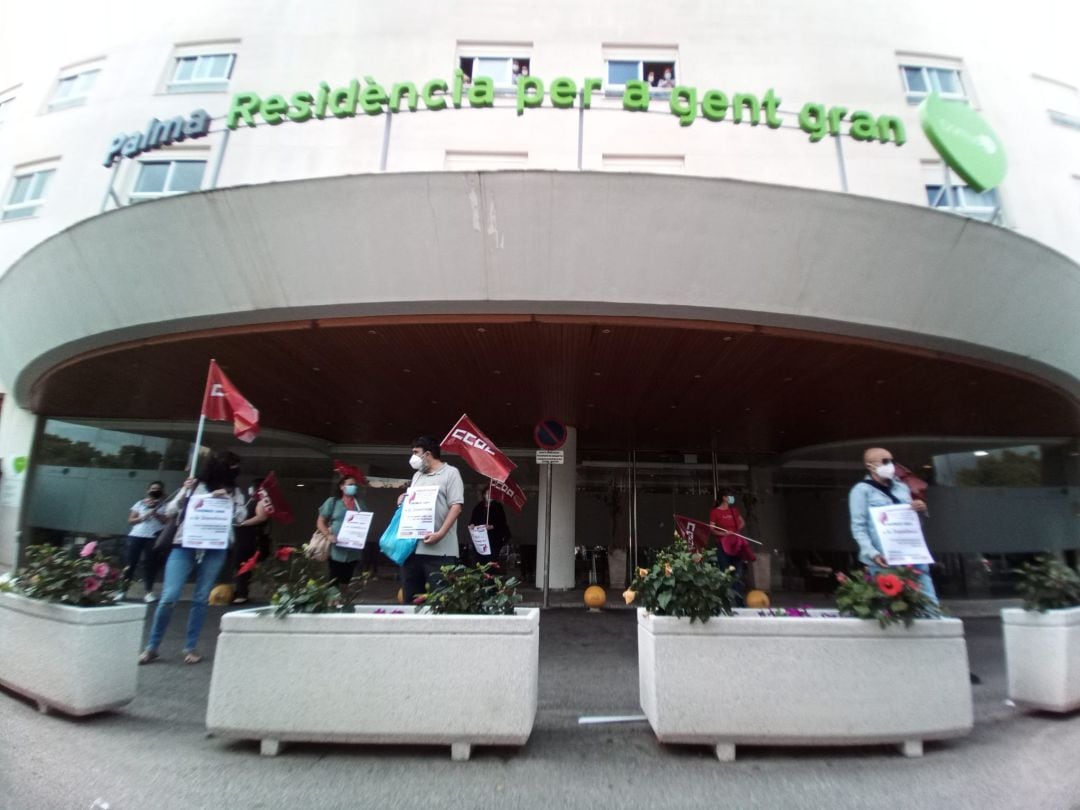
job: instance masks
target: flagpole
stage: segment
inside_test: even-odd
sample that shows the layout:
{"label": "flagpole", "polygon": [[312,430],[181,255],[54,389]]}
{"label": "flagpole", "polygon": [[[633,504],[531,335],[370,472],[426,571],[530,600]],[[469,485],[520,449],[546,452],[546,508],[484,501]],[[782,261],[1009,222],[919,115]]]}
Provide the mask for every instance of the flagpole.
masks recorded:
{"label": "flagpole", "polygon": [[490,525],[490,516],[491,498],[492,480],[489,476],[489,486],[487,492],[486,508],[485,521],[485,527]]}
{"label": "flagpole", "polygon": [[196,467],[197,457],[200,449],[206,418],[205,414],[201,414],[197,429],[196,437],[195,437],[190,464],[190,477],[196,476]]}
{"label": "flagpole", "polygon": [[717,529],[723,532],[743,539],[756,544],[763,546],[763,542],[754,539],[726,529],[710,522],[708,525],[710,528]]}

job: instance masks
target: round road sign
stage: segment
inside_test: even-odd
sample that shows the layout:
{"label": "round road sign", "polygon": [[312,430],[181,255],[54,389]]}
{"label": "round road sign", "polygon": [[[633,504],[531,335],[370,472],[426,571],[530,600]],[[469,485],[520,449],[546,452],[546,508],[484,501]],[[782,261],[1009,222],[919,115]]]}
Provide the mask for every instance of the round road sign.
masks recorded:
{"label": "round road sign", "polygon": [[534,440],[537,447],[543,450],[555,450],[560,448],[565,444],[568,433],[566,426],[561,420],[554,418],[544,418],[534,427]]}

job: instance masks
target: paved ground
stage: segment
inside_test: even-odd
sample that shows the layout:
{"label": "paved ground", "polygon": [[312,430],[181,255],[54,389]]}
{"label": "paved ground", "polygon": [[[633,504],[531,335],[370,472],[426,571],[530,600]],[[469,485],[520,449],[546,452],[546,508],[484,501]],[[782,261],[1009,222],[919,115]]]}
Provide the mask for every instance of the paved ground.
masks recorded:
{"label": "paved ground", "polygon": [[[971,808],[1080,808],[1080,713],[1065,717],[1024,713],[1006,706],[1000,622],[993,618],[965,619],[972,667],[983,679],[974,689],[976,726],[971,736],[955,741],[928,744],[924,759],[904,759],[891,748],[740,748],[735,764],[719,764],[705,747],[659,746],[646,723],[579,727],[580,715],[638,714],[634,614],[627,610],[591,614],[579,609],[555,609],[542,616],[539,712],[534,733],[525,748],[476,748],[469,763],[451,763],[447,748],[295,744],[277,758],[260,757],[255,743],[208,738],[203,724],[212,661],[193,667],[179,663],[178,652],[187,609],[179,606],[163,648],[166,660],[140,669],[139,697],[125,709],[95,718],[77,720],[38,714],[32,704],[0,690],[0,809],[11,810],[86,809],[101,798],[114,810],[232,808],[545,808],[558,807]],[[210,646],[223,608],[213,608],[204,634]],[[763,683],[760,697],[768,699],[769,684]],[[326,667],[328,683],[336,675]]]}

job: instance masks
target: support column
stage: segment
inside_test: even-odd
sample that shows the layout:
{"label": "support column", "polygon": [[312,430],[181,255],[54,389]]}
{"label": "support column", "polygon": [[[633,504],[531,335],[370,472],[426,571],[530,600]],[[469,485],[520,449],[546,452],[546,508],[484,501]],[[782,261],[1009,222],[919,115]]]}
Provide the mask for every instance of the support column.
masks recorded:
{"label": "support column", "polygon": [[31,451],[38,422],[36,415],[17,406],[12,396],[8,395],[0,406],[0,573],[13,570],[18,557],[26,483],[29,472]]}
{"label": "support column", "polygon": [[752,565],[754,576],[753,582],[756,588],[771,592],[779,589],[781,572],[778,565],[774,565],[774,549],[785,546],[783,497],[775,493],[773,487],[774,467],[765,465],[751,465],[749,472],[750,494],[753,499],[753,509],[747,527],[751,537],[761,541],[765,545],[753,547],[758,560]]}
{"label": "support column", "polygon": [[[564,465],[554,465],[552,470],[551,539],[552,548],[549,587],[553,589],[566,589],[574,587],[574,565],[576,498],[576,428],[567,426],[567,439],[562,448],[564,455]],[[539,465],[540,488],[538,506],[538,524],[536,574],[536,588],[542,588],[544,582],[547,475],[543,465]]]}

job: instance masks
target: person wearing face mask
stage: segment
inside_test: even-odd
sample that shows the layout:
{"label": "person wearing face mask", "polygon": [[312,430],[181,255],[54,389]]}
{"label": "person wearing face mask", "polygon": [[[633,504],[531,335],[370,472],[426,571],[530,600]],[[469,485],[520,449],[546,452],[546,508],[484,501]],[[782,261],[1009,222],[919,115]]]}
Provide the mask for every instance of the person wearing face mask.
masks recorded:
{"label": "person wearing face mask", "polygon": [[[159,648],[183,588],[194,571],[195,579],[183,651],[185,664],[198,664],[202,659],[196,648],[206,616],[209,596],[226,561],[229,549],[196,549],[183,546],[184,521],[180,519],[165,569],[163,586],[147,645],[139,658],[139,664],[148,664],[159,658]],[[165,516],[184,515],[192,498],[198,497],[229,499],[232,503],[233,523],[241,523],[246,517],[245,496],[236,484],[240,458],[231,452],[213,453],[199,476],[187,479],[179,492],[164,508]],[[231,546],[235,538],[231,535],[228,542]]]}
{"label": "person wearing face mask", "polygon": [[744,602],[746,564],[756,559],[747,540],[732,533],[741,533],[745,527],[745,521],[735,505],[735,493],[730,490],[723,490],[710,513],[710,529],[717,541],[717,564],[723,571],[730,567],[735,569],[734,584],[736,603],[741,606]]}
{"label": "person wearing face mask", "polygon": [[674,88],[675,86],[672,69],[669,67],[665,67],[662,78],[659,84],[660,88]]}
{"label": "person wearing face mask", "polygon": [[235,538],[232,568],[233,572],[234,595],[231,604],[246,604],[249,600],[250,583],[254,572],[250,571],[243,574],[235,574],[235,571],[254,555],[259,554],[258,561],[264,560],[269,556],[270,538],[268,531],[268,521],[270,516],[258,492],[263,482],[260,478],[253,481],[247,492],[245,507],[247,517],[234,528]]}
{"label": "person wearing face mask", "polygon": [[335,488],[335,494],[328,498],[321,506],[317,517],[317,527],[325,534],[329,535],[331,544],[328,562],[329,577],[341,587],[348,585],[354,575],[357,563],[363,555],[363,550],[338,547],[336,543],[337,535],[344,522],[347,511],[368,511],[365,502],[359,491],[357,479],[351,476],[344,476],[338,482]]}
{"label": "person wearing face mask", "polygon": [[[872,522],[869,510],[873,507],[901,504],[909,504],[916,511],[925,515],[927,507],[924,501],[913,498],[907,485],[896,479],[896,470],[891,453],[884,448],[869,448],[864,452],[863,461],[868,474],[852,487],[849,496],[849,510],[852,534],[859,547],[859,560],[868,568],[871,575],[875,575],[888,565]],[[928,565],[916,565],[916,569],[920,572],[920,584],[922,591],[934,604],[939,604]]]}
{"label": "person wearing face mask", "polygon": [[164,484],[160,481],[153,481],[149,486],[145,497],[134,504],[129,511],[128,522],[130,526],[125,543],[125,568],[123,574],[121,598],[125,598],[141,558],[143,563],[143,576],[145,587],[144,602],[151,603],[157,599],[153,592],[158,564],[157,556],[153,548],[154,540],[164,526]]}
{"label": "person wearing face mask", "polygon": [[469,528],[476,526],[486,526],[490,547],[490,555],[481,555],[473,549],[476,558],[479,563],[499,562],[503,548],[511,535],[506,516],[506,512],[501,504],[490,497],[490,486],[480,487],[480,500],[473,509],[470,518]]}
{"label": "person wearing face mask", "polygon": [[[414,471],[411,486],[438,486],[434,515],[434,531],[426,534],[417,544],[416,550],[401,567],[402,585],[406,604],[411,603],[416,596],[425,592],[425,584],[438,582],[441,566],[457,564],[459,556],[457,532],[457,520],[463,508],[464,486],[459,471],[441,460],[441,451],[438,441],[430,436],[421,436],[414,441],[409,463]],[[397,499],[399,506],[404,498],[404,494]]]}

